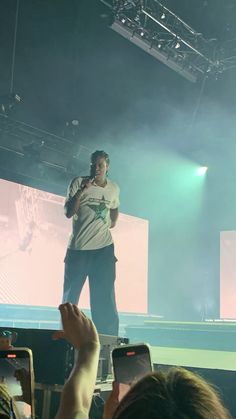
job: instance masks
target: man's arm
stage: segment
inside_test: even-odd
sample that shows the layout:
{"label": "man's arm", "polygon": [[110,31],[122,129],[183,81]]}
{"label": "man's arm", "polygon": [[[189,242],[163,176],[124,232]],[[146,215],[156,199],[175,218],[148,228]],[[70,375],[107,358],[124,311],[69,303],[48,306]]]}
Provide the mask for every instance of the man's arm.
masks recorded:
{"label": "man's arm", "polygon": [[80,203],[80,199],[82,194],[82,190],[78,190],[76,194],[72,197],[67,199],[64,206],[64,212],[67,218],[71,218],[79,209]]}
{"label": "man's arm", "polygon": [[110,214],[111,224],[110,228],[113,228],[116,224],[118,217],[119,213],[119,209],[117,208],[113,209],[110,209]]}
{"label": "man's arm", "polygon": [[91,320],[86,317],[76,306],[69,303],[60,305],[62,322],[64,331],[59,331],[55,333],[54,338],[64,338],[70,342],[78,351],[78,356],[70,376],[63,388],[61,398],[59,409],[55,419],[84,419],[88,417],[96,381],[99,357],[100,349],[100,345],[98,335],[95,327]]}
{"label": "man's arm", "polygon": [[[80,206],[81,198],[82,195],[85,189],[90,187],[92,184],[91,180],[87,177],[88,178],[84,177],[82,181],[79,188],[75,194],[71,197],[68,197],[64,205],[64,212],[67,218],[71,218],[74,214],[78,212]],[[70,186],[73,185],[73,180],[72,183]]]}

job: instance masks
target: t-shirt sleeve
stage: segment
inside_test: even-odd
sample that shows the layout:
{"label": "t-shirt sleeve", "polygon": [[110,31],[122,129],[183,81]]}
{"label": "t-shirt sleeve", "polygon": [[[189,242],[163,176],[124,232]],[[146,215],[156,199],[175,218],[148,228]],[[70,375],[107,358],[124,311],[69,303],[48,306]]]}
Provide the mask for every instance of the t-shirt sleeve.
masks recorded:
{"label": "t-shirt sleeve", "polygon": [[120,193],[120,189],[118,185],[115,185],[115,190],[114,197],[111,203],[110,209],[115,209],[119,207],[120,203],[120,198],[119,200]]}
{"label": "t-shirt sleeve", "polygon": [[67,192],[66,201],[73,197],[76,193],[80,187],[81,183],[81,178],[75,177],[70,183],[67,189]]}

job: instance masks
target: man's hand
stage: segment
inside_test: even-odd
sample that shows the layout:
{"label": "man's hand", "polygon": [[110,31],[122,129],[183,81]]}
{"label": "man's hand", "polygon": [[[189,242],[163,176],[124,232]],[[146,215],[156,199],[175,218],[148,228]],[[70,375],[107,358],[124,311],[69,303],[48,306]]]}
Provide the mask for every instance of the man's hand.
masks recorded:
{"label": "man's hand", "polygon": [[110,228],[113,228],[116,224],[118,217],[119,213],[119,209],[117,208],[115,209],[110,209],[110,219],[111,221]]}
{"label": "man's hand", "polygon": [[92,179],[88,177],[86,177],[84,178],[83,179],[81,183],[80,188],[83,192],[83,190],[92,186]]}
{"label": "man's hand", "polygon": [[64,212],[67,218],[71,218],[72,216],[78,212],[80,205],[80,201],[84,191],[89,188],[92,184],[92,179],[88,178],[90,177],[87,177],[83,178],[81,183],[78,189],[75,194],[71,197],[71,196],[66,199],[64,207]]}
{"label": "man's hand", "polygon": [[77,349],[81,348],[83,346],[88,344],[93,345],[99,345],[99,339],[97,331],[92,321],[88,318],[87,318],[83,312],[79,310],[77,306],[69,303],[59,305],[59,308],[63,327],[63,331],[58,331],[54,333],[53,338],[56,339],[64,338],[72,345]]}

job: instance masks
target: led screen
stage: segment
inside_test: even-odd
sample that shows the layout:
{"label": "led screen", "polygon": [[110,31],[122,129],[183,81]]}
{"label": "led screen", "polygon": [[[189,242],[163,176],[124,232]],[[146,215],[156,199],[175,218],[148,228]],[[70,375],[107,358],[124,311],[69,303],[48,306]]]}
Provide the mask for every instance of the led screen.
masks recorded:
{"label": "led screen", "polygon": [[[64,265],[63,261],[71,228],[71,221],[66,218],[63,211],[64,197],[5,180],[0,180],[0,238],[0,303],[9,304],[17,304],[39,306],[58,306],[61,300],[62,292]],[[118,310],[124,312],[147,313],[147,280],[148,258],[148,221],[143,219],[121,213],[117,225],[112,231],[115,244],[115,252],[118,259],[117,266],[116,290]],[[80,299],[79,307],[89,308],[89,295],[87,281]]]}
{"label": "led screen", "polygon": [[220,248],[221,246],[220,257],[220,317],[226,319],[236,319],[236,259],[236,231],[223,231],[221,233]]}

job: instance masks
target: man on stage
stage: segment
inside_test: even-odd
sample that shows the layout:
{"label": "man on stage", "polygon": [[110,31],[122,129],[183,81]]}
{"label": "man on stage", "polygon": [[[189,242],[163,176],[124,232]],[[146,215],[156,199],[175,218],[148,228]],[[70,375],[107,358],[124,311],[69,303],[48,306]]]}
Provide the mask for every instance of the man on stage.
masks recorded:
{"label": "man on stage", "polygon": [[65,258],[64,288],[63,293],[63,302],[70,302],[77,305],[84,284],[87,277],[89,281],[91,314],[95,324],[99,333],[118,336],[119,321],[116,306],[114,286],[115,276],[115,268],[116,258],[114,254],[114,246],[111,234],[110,229],[115,226],[118,216],[119,198],[119,189],[118,185],[108,179],[109,157],[107,153],[98,150],[91,155],[90,176],[86,177],[77,177],[73,179],[68,188],[67,197],[65,203],[65,214],[67,218],[72,218],[72,233],[70,237]]}

